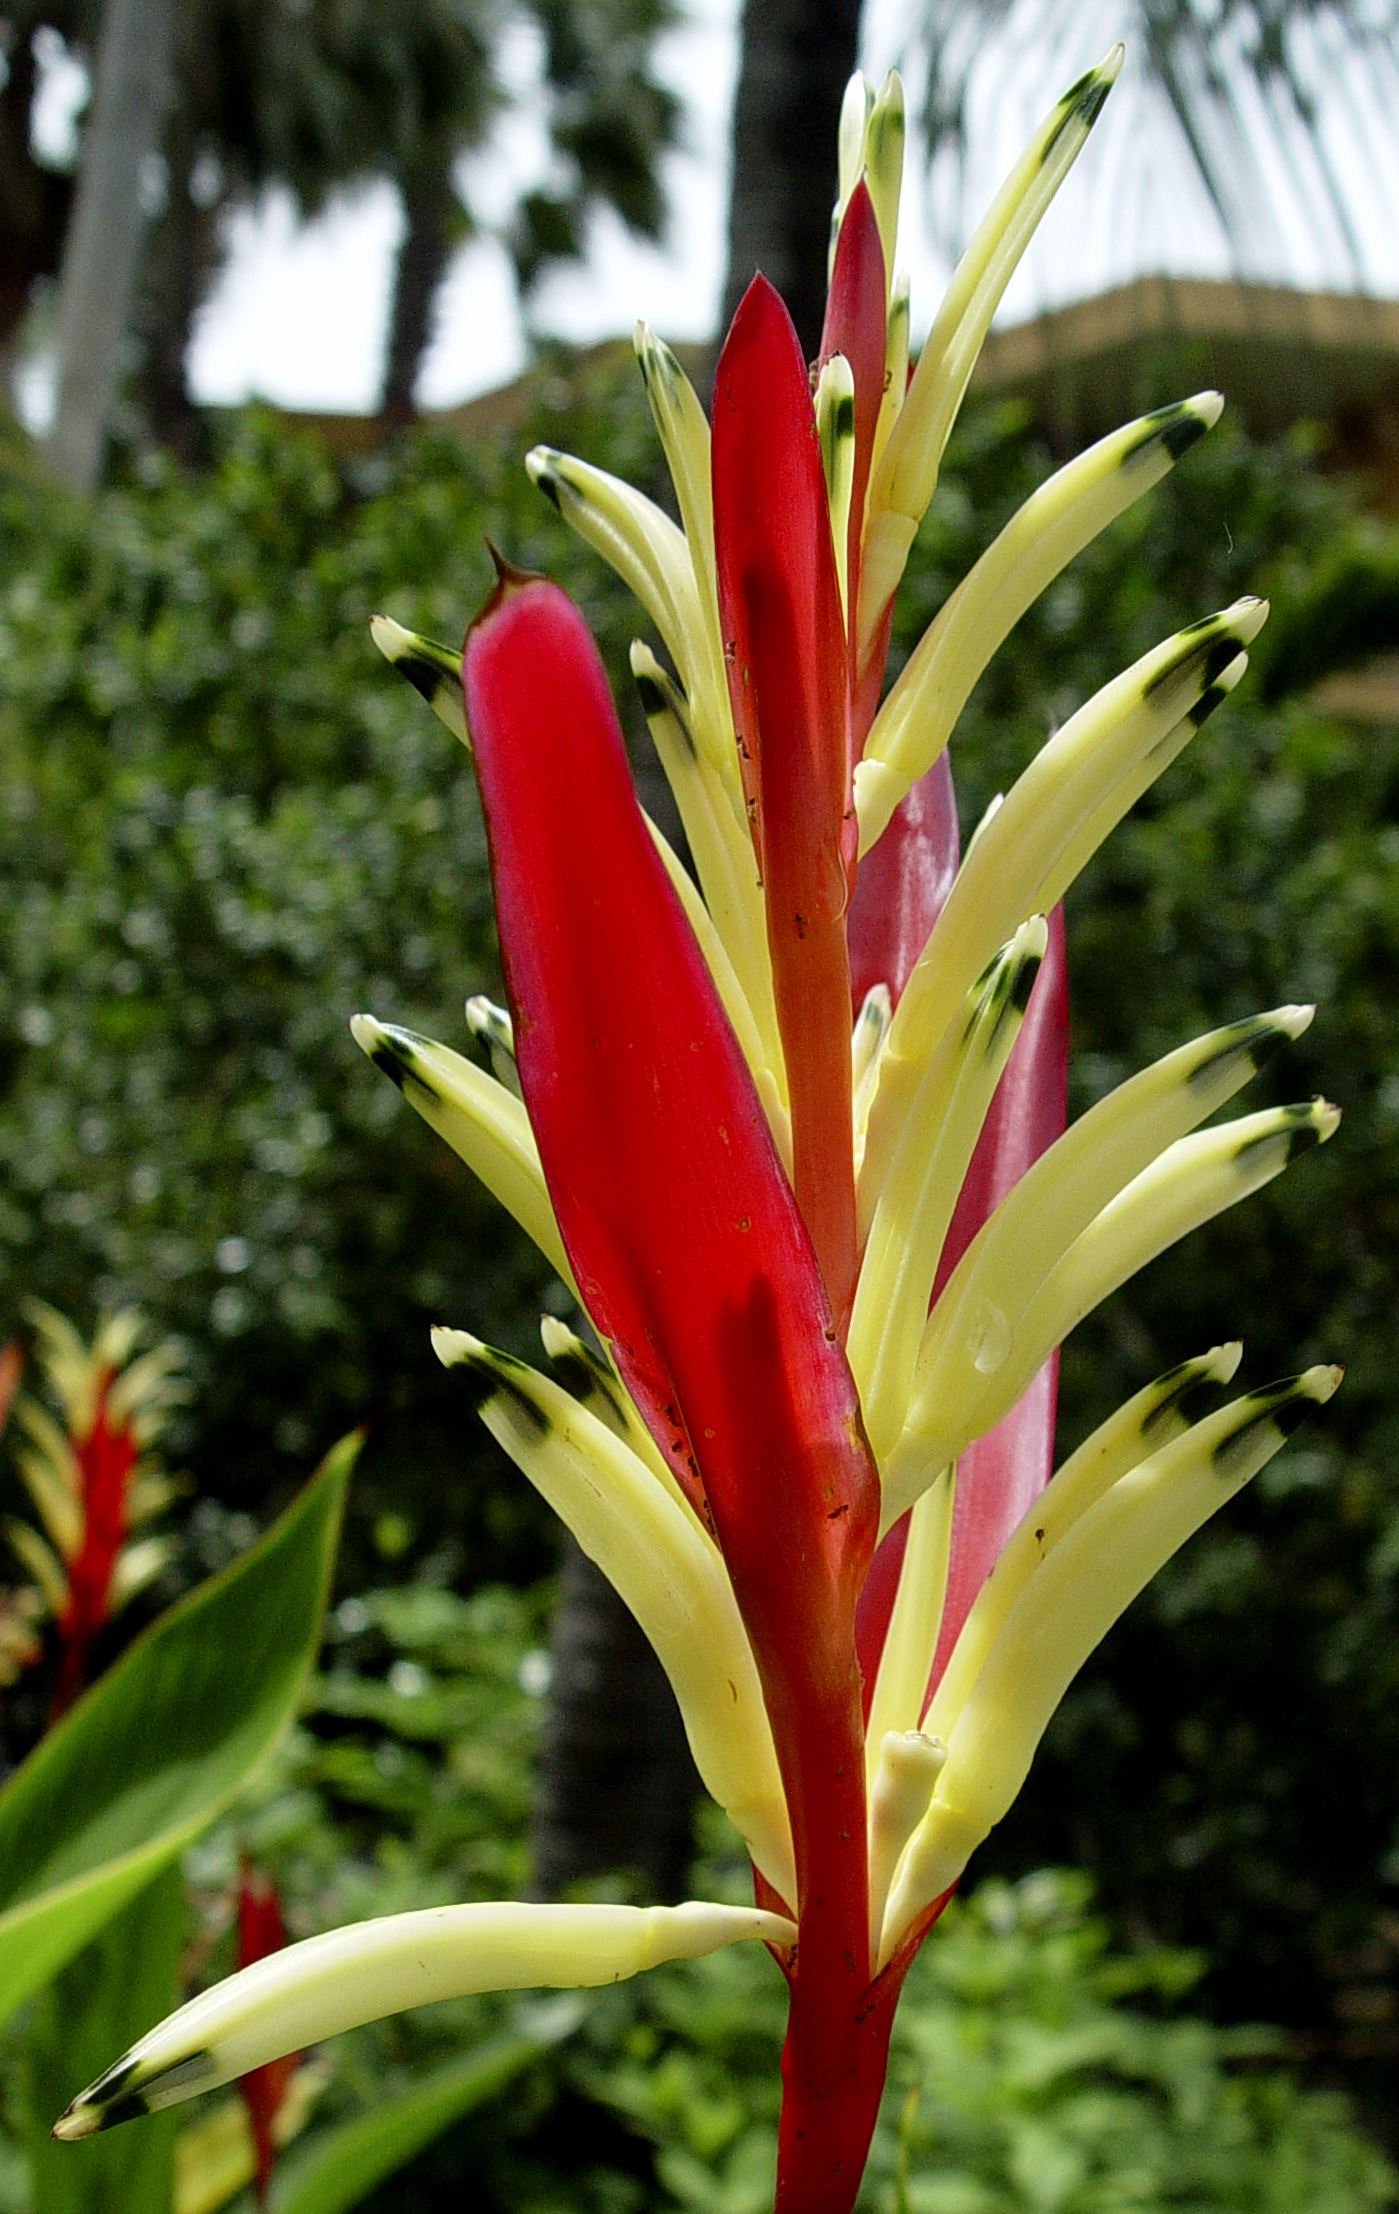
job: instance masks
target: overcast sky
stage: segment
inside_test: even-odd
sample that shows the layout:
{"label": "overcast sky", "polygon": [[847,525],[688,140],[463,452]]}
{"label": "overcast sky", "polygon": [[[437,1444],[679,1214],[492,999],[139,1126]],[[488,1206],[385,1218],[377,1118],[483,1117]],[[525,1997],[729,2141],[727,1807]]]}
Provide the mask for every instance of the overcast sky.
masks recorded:
{"label": "overcast sky", "polygon": [[[298,225],[288,195],[274,191],[232,224],[232,258],[196,329],[190,368],[197,397],[220,404],[259,395],[293,408],[360,411],[374,405],[381,370],[392,260],[402,223],[394,190],[383,184],[341,199],[314,225]],[[597,218],[586,265],[558,272],[540,291],[532,313],[537,329],[583,342],[629,330],[638,314],[675,341],[711,336],[721,290],[738,0],[685,0],[687,24],[663,41],[657,65],[686,103],[685,148],[667,163],[671,223],[662,249],[629,238],[615,216]],[[1231,251],[1174,131],[1144,92],[1130,52],[1122,80],[1008,294],[1002,319],[1014,320],[1150,270],[1225,276]],[[1243,213],[1241,246],[1247,273],[1309,287],[1399,293],[1399,131],[1372,70],[1341,67],[1323,25],[1315,40],[1313,78],[1322,90],[1321,139],[1352,211],[1352,246],[1338,233],[1308,149],[1294,139],[1269,154]],[[1008,34],[987,47],[972,75],[970,153],[960,198],[946,165],[930,183],[916,140],[907,167],[898,260],[912,276],[914,334],[926,330],[950,267],[933,236],[980,211],[1050,99],[1130,27],[1131,0],[1080,0],[1052,58],[1026,27],[1038,0],[1021,0]],[[425,406],[447,406],[513,378],[526,360],[527,342],[504,249],[486,236],[462,250],[446,284],[418,395]],[[466,175],[473,207],[486,226],[505,219],[519,185],[543,176],[549,156],[538,108],[528,97],[540,69],[537,47],[523,31],[508,46],[508,73],[522,96],[488,156],[472,160]],[[918,0],[866,0],[863,65],[875,76],[908,54]],[[1256,95],[1241,84],[1240,106],[1259,121]]]}

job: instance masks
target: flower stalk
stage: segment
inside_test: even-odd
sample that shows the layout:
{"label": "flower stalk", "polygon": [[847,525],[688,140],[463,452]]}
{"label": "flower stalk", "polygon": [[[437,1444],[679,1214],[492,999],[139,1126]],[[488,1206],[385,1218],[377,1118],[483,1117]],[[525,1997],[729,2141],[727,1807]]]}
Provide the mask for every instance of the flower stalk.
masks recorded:
{"label": "flower stalk", "polygon": [[615,1584],[667,1668],[701,1776],[752,1858],[754,1908],[461,1907],[394,1919],[295,1945],[194,2000],[74,2103],[58,2130],[72,2136],[216,2083],[393,2006],[518,1983],[598,1983],[745,1938],[768,1944],[790,1987],[776,2186],[778,2214],[850,2214],[875,2123],[900,1983],[976,1847],[1014,1799],[1057,1700],[1102,1635],[1170,1554],[1256,1472],[1340,1379],[1332,1367],[1217,1405],[1240,1351],[1219,1347],[1150,1384],[1051,1476],[1058,1343],[1089,1309],[1166,1244],[1257,1188],[1336,1124],[1321,1100],[1202,1127],[1312,1012],[1288,1007],[1202,1038],[1133,1078],[1066,1130],[1067,984],[1061,899],[1086,860],[1237,684],[1267,607],[1246,599],[1167,640],[1070,717],[960,854],[946,743],[973,684],[1026,608],[1094,534],[1159,481],[1219,415],[1218,395],[1200,394],[1109,437],[1037,491],[954,592],[881,705],[892,602],[981,342],[1005,285],[1117,76],[1118,49],[1050,112],[965,255],[910,379],[907,292],[894,278],[904,105],[896,76],[846,97],[827,321],[810,372],[778,295],[755,278],[721,350],[710,422],[672,354],[642,327],[636,349],[681,521],[601,470],[545,448],[527,457],[534,481],[635,590],[670,662],[638,640],[631,665],[694,861],[692,876],[639,809],[601,662],[581,616],[554,585],[506,565],[460,656],[380,617],[375,642],[472,751],[487,832],[508,1009],[470,1004],[495,1075],[438,1044],[359,1016],[357,1040],[525,1227],[576,1300],[590,1334],[545,1321],[551,1379],[453,1328],[433,1336],[494,1434]]}

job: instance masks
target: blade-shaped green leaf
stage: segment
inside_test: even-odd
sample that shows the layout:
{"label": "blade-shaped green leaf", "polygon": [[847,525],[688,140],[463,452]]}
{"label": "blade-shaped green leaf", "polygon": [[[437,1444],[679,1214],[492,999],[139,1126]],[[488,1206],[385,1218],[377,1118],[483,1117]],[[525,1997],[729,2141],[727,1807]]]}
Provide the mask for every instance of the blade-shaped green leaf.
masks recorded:
{"label": "blade-shaped green leaf", "polygon": [[177,1999],[178,1966],[189,1920],[179,1866],[169,1865],[55,1976],[39,2007],[28,2039],[25,2107],[35,2214],[170,2214],[174,2117],[156,2115],[149,2130],[114,2132],[75,2147],[55,2143],[50,2134],[52,2119],[98,2067],[155,2024]]}
{"label": "blade-shaped green leaf", "polygon": [[279,2164],[271,2197],[272,2214],[343,2214],[465,2113],[495,2097],[577,2021],[579,2009],[571,2002],[563,2013],[549,2015],[549,2027],[503,2035],[475,2051],[451,2060],[392,2098],[298,2148]]}
{"label": "blade-shaped green leaf", "polygon": [[0,2020],[62,1966],[224,1807],[292,1720],[317,1648],[346,1485],[359,1441],[351,1437],[336,1447],[298,1499],[250,1552],[159,1619],[37,1747],[0,1794]]}

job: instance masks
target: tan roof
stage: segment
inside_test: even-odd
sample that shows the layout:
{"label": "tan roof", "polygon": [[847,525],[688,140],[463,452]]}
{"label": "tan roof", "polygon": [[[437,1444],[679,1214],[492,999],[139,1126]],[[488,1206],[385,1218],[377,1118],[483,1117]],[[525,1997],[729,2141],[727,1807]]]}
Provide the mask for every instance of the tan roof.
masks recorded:
{"label": "tan roof", "polygon": [[1273,434],[1300,420],[1318,420],[1353,438],[1381,415],[1399,416],[1399,300],[1156,275],[1148,276],[1024,323],[990,333],[973,383],[978,390],[1022,392],[1066,444],[1100,433],[1130,415],[1138,403],[1144,371],[1169,348],[1198,383],[1218,386],[1256,434]]}

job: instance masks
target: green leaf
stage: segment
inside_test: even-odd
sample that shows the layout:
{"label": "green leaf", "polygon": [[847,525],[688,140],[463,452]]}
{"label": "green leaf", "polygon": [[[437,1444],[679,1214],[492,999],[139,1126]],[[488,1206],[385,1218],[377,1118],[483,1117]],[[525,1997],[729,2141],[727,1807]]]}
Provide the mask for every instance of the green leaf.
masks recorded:
{"label": "green leaf", "polygon": [[534,2062],[547,2047],[576,2024],[579,2010],[572,2007],[550,2019],[550,2027],[501,2036],[480,2049],[445,2064],[402,2092],[312,2141],[279,2164],[271,2196],[272,2214],[342,2214],[465,2113],[493,2098]]}
{"label": "green leaf", "polygon": [[291,1722],[316,1653],[347,1481],[360,1441],[352,1436],[336,1446],[301,1495],[254,1548],[155,1623],[38,1746],[0,1794],[0,2020],[47,1981],[227,1804]]}
{"label": "green leaf", "polygon": [[50,2136],[51,2122],[86,2081],[164,2016],[178,2000],[178,1968],[188,1920],[181,1871],[172,1863],[108,1922],[95,1940],[74,1956],[52,1981],[41,2002],[28,2039],[26,2117],[35,2214],[170,2214],[176,2116],[157,2115],[145,2129],[104,2133],[78,2146],[59,2145]]}

